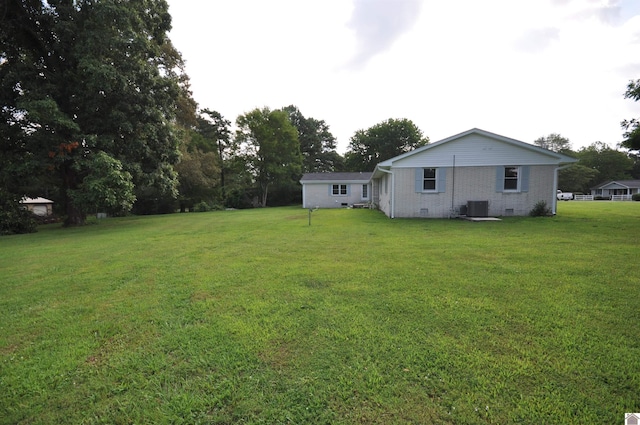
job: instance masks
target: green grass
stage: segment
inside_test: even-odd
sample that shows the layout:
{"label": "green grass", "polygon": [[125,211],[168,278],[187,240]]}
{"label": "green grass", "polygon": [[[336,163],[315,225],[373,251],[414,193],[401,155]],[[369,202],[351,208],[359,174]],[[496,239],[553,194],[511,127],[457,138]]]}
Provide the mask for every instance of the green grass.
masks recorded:
{"label": "green grass", "polygon": [[46,225],[37,234],[0,237],[0,424],[303,423],[369,424],[410,423],[476,424],[543,423],[622,423],[625,412],[640,412],[640,269],[638,262],[640,203],[561,202],[555,218],[509,218],[499,222],[474,223],[454,220],[391,220],[375,210],[320,210],[313,213],[310,227],[306,209],[288,208],[109,219],[74,230]]}

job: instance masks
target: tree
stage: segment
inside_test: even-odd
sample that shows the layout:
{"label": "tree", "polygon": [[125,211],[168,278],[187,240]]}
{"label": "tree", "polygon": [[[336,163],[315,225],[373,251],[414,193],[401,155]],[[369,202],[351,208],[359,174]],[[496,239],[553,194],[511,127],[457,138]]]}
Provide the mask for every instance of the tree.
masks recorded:
{"label": "tree", "polygon": [[359,130],[351,137],[345,161],[347,169],[351,171],[372,171],[376,164],[383,161],[427,144],[429,140],[411,120],[405,119],[389,119],[365,130]]}
{"label": "tree", "polygon": [[[580,164],[572,164],[572,165],[558,172],[558,187],[567,192],[584,192],[588,190],[589,184],[598,174],[598,171]],[[571,149],[571,144],[570,140],[556,133],[552,133],[547,136],[540,137],[532,143],[542,148],[569,155],[575,156],[575,154]]]}
{"label": "tree", "polygon": [[[103,189],[103,197],[117,196],[108,203],[127,208],[134,195],[140,202],[156,202],[160,198],[174,198],[177,194],[177,176],[172,166],[179,158],[176,124],[178,119],[186,119],[193,107],[182,59],[167,37],[171,21],[166,1],[136,2],[76,0],[7,0],[0,28],[0,102],[3,106],[0,132],[13,168],[20,169],[14,162],[23,157],[27,160],[21,171],[32,175],[30,183],[37,179],[49,181],[55,187],[66,214],[65,225],[83,224],[88,211],[98,206],[89,204],[101,196],[94,191]],[[14,191],[26,192],[26,185],[12,184]],[[92,168],[99,163],[104,174],[98,176]],[[133,185],[126,184],[130,174]]]}
{"label": "tree", "polygon": [[630,173],[632,178],[635,179],[640,179],[640,153],[630,152],[628,154],[629,157],[634,163],[633,167]]}
{"label": "tree", "polygon": [[221,192],[221,199],[224,204],[226,195],[225,190],[225,176],[229,168],[227,163],[233,153],[234,148],[232,144],[230,127],[231,122],[225,119],[219,112],[208,109],[204,109],[201,113],[198,122],[197,131],[205,143],[204,152],[209,152],[211,148],[217,153],[219,168],[219,172]]}
{"label": "tree", "polygon": [[589,189],[592,185],[592,182],[597,179],[598,173],[596,169],[580,164],[573,164],[568,167],[559,171],[558,174],[558,188],[566,192],[583,193],[589,193]]}
{"label": "tree", "polygon": [[175,169],[178,174],[179,182],[179,201],[181,213],[199,202],[205,202],[209,204],[216,203],[216,191],[219,185],[220,168],[216,152],[203,152],[200,148],[184,143],[181,147],[181,159],[179,163],[175,165]]}
{"label": "tree", "polygon": [[20,203],[21,197],[7,191],[0,187],[0,236],[9,234],[30,233],[36,231],[36,223],[32,213],[21,207]]}
{"label": "tree", "polygon": [[330,172],[342,170],[344,159],[336,152],[336,139],[331,133],[328,126],[324,120],[320,120],[304,117],[298,108],[294,105],[290,105],[282,109],[288,113],[290,120],[298,132],[301,153],[303,158],[303,173],[314,172]]}
{"label": "tree", "polygon": [[599,183],[611,180],[627,179],[631,177],[630,173],[634,165],[633,160],[628,157],[626,153],[613,149],[601,142],[596,142],[588,146],[582,148],[574,154],[579,160],[581,165],[596,171],[594,177],[589,181],[584,189],[585,193],[591,187]]}
{"label": "tree", "polygon": [[[621,145],[631,150],[640,150],[640,119],[636,118],[629,120],[624,120],[621,122],[621,126],[625,131],[623,134],[624,140]],[[625,99],[631,99],[637,102],[640,98],[640,79],[636,80],[632,80],[628,83],[626,91],[624,95]]]}
{"label": "tree", "polygon": [[235,140],[239,147],[242,156],[259,189],[260,195],[259,206],[266,207],[270,187],[280,184],[284,184],[298,181],[301,175],[302,161],[297,130],[291,123],[286,112],[282,110],[271,110],[266,107],[262,109],[255,109],[237,118],[236,122],[237,130]]}
{"label": "tree", "polygon": [[102,151],[98,151],[94,154],[75,162],[74,166],[79,170],[88,170],[82,180],[75,189],[69,190],[68,194],[75,206],[83,211],[91,210],[109,212],[113,214],[118,214],[129,211],[136,199],[133,190],[132,174],[124,170],[121,162]]}
{"label": "tree", "polygon": [[538,138],[533,143],[538,146],[555,152],[564,153],[571,152],[571,143],[569,139],[565,138],[560,135],[555,133],[552,133],[547,136]]}

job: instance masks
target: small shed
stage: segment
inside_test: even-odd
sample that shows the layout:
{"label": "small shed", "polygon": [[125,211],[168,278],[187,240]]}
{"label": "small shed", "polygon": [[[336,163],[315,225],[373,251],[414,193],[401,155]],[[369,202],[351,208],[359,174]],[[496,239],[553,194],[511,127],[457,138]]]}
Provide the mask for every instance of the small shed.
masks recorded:
{"label": "small shed", "polygon": [[52,207],[54,202],[48,199],[40,197],[35,198],[23,198],[20,202],[27,210],[38,216],[43,217],[47,217],[53,215]]}

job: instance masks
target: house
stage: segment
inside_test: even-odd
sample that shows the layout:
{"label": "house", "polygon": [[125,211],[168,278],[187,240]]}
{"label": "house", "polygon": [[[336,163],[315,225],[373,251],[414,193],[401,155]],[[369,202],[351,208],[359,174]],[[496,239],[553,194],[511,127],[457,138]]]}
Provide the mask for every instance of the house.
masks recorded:
{"label": "house", "polygon": [[362,204],[368,204],[371,199],[371,172],[338,172],[334,173],[307,173],[303,175],[300,181],[302,185],[302,192],[303,208],[339,208]]}
{"label": "house", "polygon": [[555,215],[556,209],[557,174],[559,169],[578,160],[571,157],[503,136],[475,128],[378,163],[372,175],[373,202],[389,217],[427,217],[442,218],[463,215],[479,217],[493,216],[528,215],[538,202],[545,201]]}
{"label": "house", "polygon": [[20,202],[27,210],[38,216],[43,217],[47,217],[52,215],[53,213],[52,207],[54,202],[50,200],[40,197],[35,198],[23,198]]}
{"label": "house", "polygon": [[633,194],[640,193],[640,180],[619,180],[615,181],[609,181],[595,186],[591,188],[591,193],[594,197],[598,196],[604,198],[630,200]]}
{"label": "house", "polygon": [[558,170],[578,161],[574,158],[513,139],[478,129],[472,129],[467,131],[416,149],[379,163],[367,181],[367,173],[319,173],[304,176],[301,182],[303,186],[303,207],[347,205],[352,202],[368,200],[389,217],[416,217],[445,218],[463,215],[474,217],[528,215],[538,202],[545,201],[555,215]]}

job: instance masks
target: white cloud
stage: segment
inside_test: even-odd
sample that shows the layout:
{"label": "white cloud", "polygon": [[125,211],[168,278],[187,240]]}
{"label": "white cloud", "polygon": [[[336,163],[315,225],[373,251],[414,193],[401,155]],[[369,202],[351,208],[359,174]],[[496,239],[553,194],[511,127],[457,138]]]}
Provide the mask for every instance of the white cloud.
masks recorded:
{"label": "white cloud", "polygon": [[354,57],[350,62],[350,66],[360,70],[372,57],[389,49],[400,35],[410,30],[415,24],[419,16],[422,0],[354,0],[354,9],[348,25],[355,33],[357,50]]}
{"label": "white cloud", "polygon": [[533,53],[538,53],[550,46],[553,42],[558,40],[559,38],[560,29],[555,27],[544,27],[546,28],[531,29],[525,32],[520,38],[516,40],[515,46],[517,50],[525,51]]}
{"label": "white cloud", "polygon": [[476,127],[528,142],[550,133],[561,133],[577,148],[599,140],[613,145],[621,139],[620,120],[640,116],[640,106],[622,96],[628,81],[640,77],[640,3],[633,0],[518,0],[431,0],[426,2],[378,0],[370,3],[335,0],[283,0],[187,1],[169,0],[175,26],[170,38],[184,55],[196,100],[204,107],[218,110],[233,122],[238,115],[259,106],[280,107],[295,103],[304,115],[327,121],[339,142],[339,150],[343,152],[354,132],[389,118],[410,118],[434,141]]}

